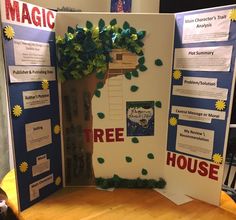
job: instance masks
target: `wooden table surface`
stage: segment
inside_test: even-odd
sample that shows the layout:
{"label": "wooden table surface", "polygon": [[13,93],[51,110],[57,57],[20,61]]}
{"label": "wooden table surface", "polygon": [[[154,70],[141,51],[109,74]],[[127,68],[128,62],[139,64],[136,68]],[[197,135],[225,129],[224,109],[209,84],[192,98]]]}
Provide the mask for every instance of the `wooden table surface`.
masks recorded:
{"label": "wooden table surface", "polygon": [[[173,220],[177,219],[186,220],[192,219],[219,220],[217,219],[227,220],[236,219],[236,204],[222,191],[222,204],[220,208],[200,201],[194,200],[186,204],[178,206],[173,203],[160,194],[150,189],[116,189],[113,192],[101,191],[91,187],[83,188],[75,188],[65,188],[52,195],[46,199],[26,210],[20,214],[22,220],[103,220],[150,220],[154,219],[163,220]],[[8,192],[7,189],[13,181],[11,178],[3,181],[8,184],[2,184],[4,189]],[[8,194],[13,203],[16,196],[11,194],[15,191],[11,189]]]}

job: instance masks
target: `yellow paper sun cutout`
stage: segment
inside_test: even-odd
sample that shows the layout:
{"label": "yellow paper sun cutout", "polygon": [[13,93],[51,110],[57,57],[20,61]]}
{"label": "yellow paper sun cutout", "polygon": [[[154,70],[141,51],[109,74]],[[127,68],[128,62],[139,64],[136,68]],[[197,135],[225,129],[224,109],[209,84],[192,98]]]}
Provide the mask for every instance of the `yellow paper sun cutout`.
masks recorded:
{"label": "yellow paper sun cutout", "polygon": [[175,70],[173,73],[173,77],[175,80],[179,80],[182,76],[182,72],[179,70]]}
{"label": "yellow paper sun cutout", "polygon": [[42,83],[42,89],[46,90],[47,89],[49,88],[49,82],[47,80],[43,80]]}
{"label": "yellow paper sun cutout", "polygon": [[15,35],[15,31],[14,31],[13,27],[12,27],[8,25],[9,26],[4,27],[4,36],[9,40],[13,39]]}
{"label": "yellow paper sun cutout", "polygon": [[54,128],[54,134],[59,134],[61,130],[60,126],[58,125],[57,124]]}
{"label": "yellow paper sun cutout", "polygon": [[28,169],[28,163],[26,162],[22,162],[19,167],[20,171],[20,172],[25,173]]}
{"label": "yellow paper sun cutout", "polygon": [[226,106],[226,105],[225,101],[221,100],[217,100],[219,101],[216,101],[215,106],[216,109],[220,111],[221,111],[225,110]]}
{"label": "yellow paper sun cutout", "polygon": [[16,105],[14,106],[12,111],[14,116],[17,117],[21,116],[22,112],[22,109],[20,105]]}
{"label": "yellow paper sun cutout", "polygon": [[169,124],[172,126],[176,126],[177,124],[177,119],[175,117],[171,117],[169,121]]}
{"label": "yellow paper sun cutout", "polygon": [[58,187],[61,183],[61,177],[57,177],[55,181],[55,183]]}
{"label": "yellow paper sun cutout", "polygon": [[221,154],[214,154],[213,157],[212,157],[214,162],[218,164],[221,164],[223,160],[223,156],[222,158]]}
{"label": "yellow paper sun cutout", "polygon": [[232,9],[229,14],[229,17],[231,21],[236,21],[236,9]]}

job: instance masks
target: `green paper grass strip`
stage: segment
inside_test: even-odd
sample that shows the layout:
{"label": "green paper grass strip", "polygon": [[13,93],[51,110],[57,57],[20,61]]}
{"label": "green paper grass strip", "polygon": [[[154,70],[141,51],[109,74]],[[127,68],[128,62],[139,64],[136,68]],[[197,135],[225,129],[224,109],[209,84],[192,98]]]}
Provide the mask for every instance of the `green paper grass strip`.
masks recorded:
{"label": "green paper grass strip", "polygon": [[162,60],[160,59],[156,59],[155,61],[155,65],[158,66],[162,66],[163,64]]}
{"label": "green paper grass strip", "polygon": [[104,159],[100,157],[101,158],[97,158],[98,163],[102,164],[106,161]]}
{"label": "green paper grass strip", "polygon": [[132,158],[128,156],[126,158],[126,162],[131,163],[132,162]]}
{"label": "green paper grass strip", "polygon": [[136,143],[134,144],[139,143],[139,141],[137,137],[133,137],[132,139],[132,143]]}
{"label": "green paper grass strip", "polygon": [[132,85],[130,89],[132,92],[136,92],[139,88],[138,86]]}
{"label": "green paper grass strip", "polygon": [[150,153],[147,155],[148,159],[154,159],[154,155],[151,153]]}
{"label": "green paper grass strip", "polygon": [[162,105],[161,101],[157,101],[156,100],[155,105],[157,108],[161,108],[162,106]]}
{"label": "green paper grass strip", "polygon": [[101,112],[97,113],[97,115],[100,119],[104,119],[105,118],[105,114]]}
{"label": "green paper grass strip", "polygon": [[115,175],[111,178],[106,179],[104,178],[96,178],[96,185],[101,188],[106,189],[114,187],[119,188],[158,188],[163,189],[166,185],[166,181],[162,178],[158,179],[160,180],[150,179],[143,179],[139,178],[135,179],[128,179],[122,178],[117,175]]}
{"label": "green paper grass strip", "polygon": [[[144,45],[143,40],[147,32],[143,31],[138,31],[127,22],[124,21],[123,28],[118,26],[116,18],[110,21],[110,25],[106,25],[104,20],[100,18],[97,28],[91,21],[87,21],[84,28],[78,25],[74,28],[69,26],[64,36],[56,36],[58,66],[59,74],[61,81],[74,79],[78,80],[82,79],[90,74],[102,72],[106,73],[108,69],[108,65],[112,60],[110,53],[114,49],[124,49],[139,56],[143,56],[143,51],[142,49]],[[139,64],[143,65],[144,59],[142,57]]]}

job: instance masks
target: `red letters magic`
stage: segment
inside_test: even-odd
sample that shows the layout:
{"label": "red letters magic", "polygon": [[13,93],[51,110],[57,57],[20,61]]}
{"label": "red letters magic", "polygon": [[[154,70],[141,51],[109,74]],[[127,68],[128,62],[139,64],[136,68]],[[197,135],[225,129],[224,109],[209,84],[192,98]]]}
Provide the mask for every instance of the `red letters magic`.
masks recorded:
{"label": "red letters magic", "polygon": [[41,8],[40,7],[32,6],[26,3],[8,0],[6,0],[5,3],[6,14],[6,18],[7,20],[21,23],[31,24],[36,26],[37,27],[44,27],[48,28],[53,29],[55,25],[54,21],[55,17],[53,12],[52,11]]}

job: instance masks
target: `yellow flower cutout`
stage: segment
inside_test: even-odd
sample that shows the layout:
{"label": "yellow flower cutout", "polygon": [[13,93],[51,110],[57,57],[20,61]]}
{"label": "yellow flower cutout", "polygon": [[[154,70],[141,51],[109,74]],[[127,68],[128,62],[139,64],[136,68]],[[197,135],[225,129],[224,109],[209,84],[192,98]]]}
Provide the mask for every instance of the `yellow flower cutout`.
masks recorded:
{"label": "yellow flower cutout", "polygon": [[175,117],[171,117],[169,121],[169,124],[172,126],[176,126],[177,124],[177,119]]}
{"label": "yellow flower cutout", "polygon": [[13,27],[12,27],[8,25],[9,26],[4,27],[4,36],[9,40],[13,39],[15,35],[15,31],[14,31]]}
{"label": "yellow flower cutout", "polygon": [[173,73],[173,77],[175,80],[179,80],[182,76],[182,72],[179,70],[175,70]]}
{"label": "yellow flower cutout", "polygon": [[232,9],[229,14],[229,17],[231,21],[236,21],[236,9]]}
{"label": "yellow flower cutout", "polygon": [[54,128],[54,134],[59,134],[61,130],[60,126],[58,125],[57,124]]}
{"label": "yellow flower cutout", "polygon": [[20,105],[16,105],[14,106],[12,111],[14,116],[17,117],[21,116],[22,114],[22,109]]}
{"label": "yellow flower cutout", "polygon": [[42,89],[46,90],[47,89],[49,88],[49,82],[47,80],[43,80],[42,83]]}
{"label": "yellow flower cutout", "polygon": [[216,109],[220,111],[221,111],[225,110],[226,106],[226,105],[225,101],[221,100],[217,100],[219,101],[216,101],[215,106]]}
{"label": "yellow flower cutout", "polygon": [[61,181],[61,177],[57,177],[55,181],[55,183],[58,187],[60,185],[62,180]]}
{"label": "yellow flower cutout", "polygon": [[213,158],[214,163],[221,164],[223,160],[223,158],[221,154],[214,154],[212,158]]}
{"label": "yellow flower cutout", "polygon": [[28,163],[26,162],[22,162],[19,167],[20,171],[20,172],[25,173],[28,169]]}

